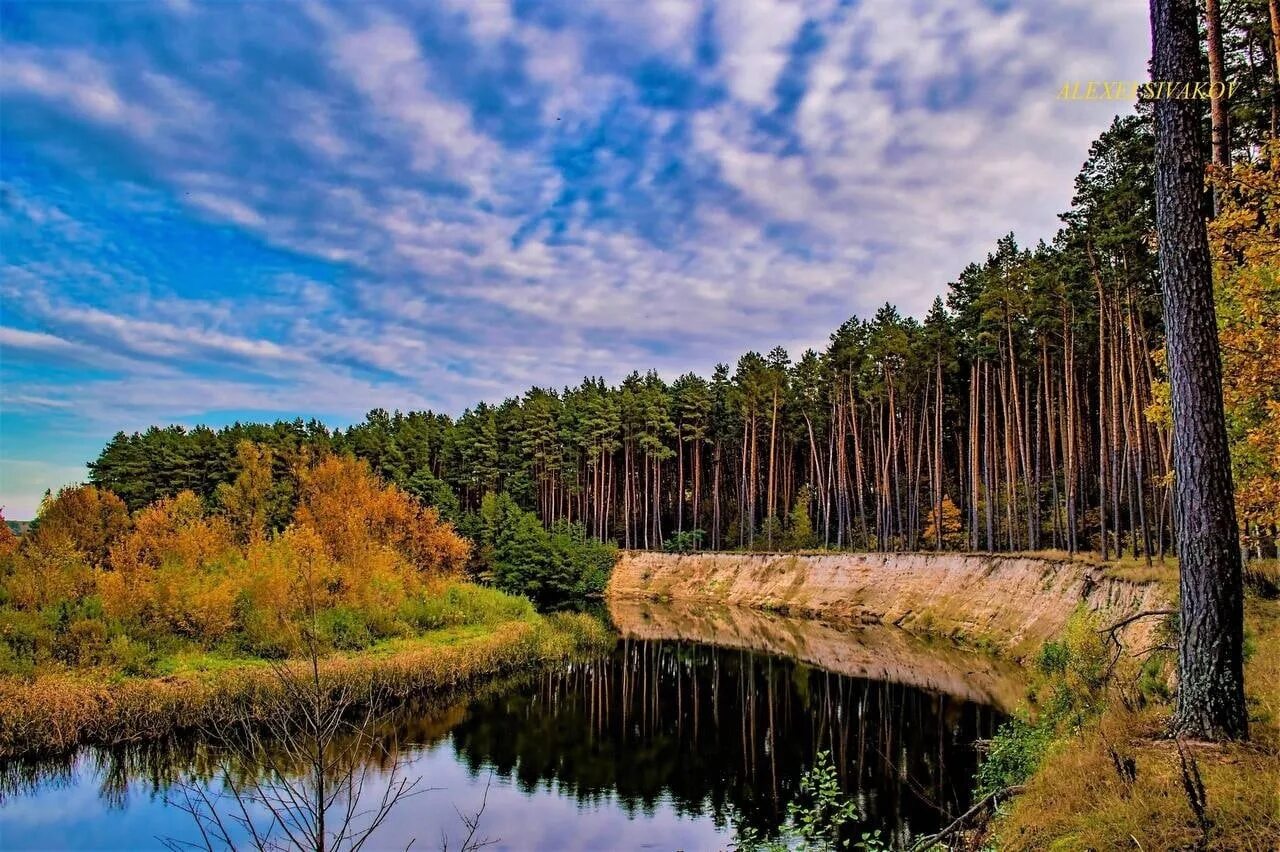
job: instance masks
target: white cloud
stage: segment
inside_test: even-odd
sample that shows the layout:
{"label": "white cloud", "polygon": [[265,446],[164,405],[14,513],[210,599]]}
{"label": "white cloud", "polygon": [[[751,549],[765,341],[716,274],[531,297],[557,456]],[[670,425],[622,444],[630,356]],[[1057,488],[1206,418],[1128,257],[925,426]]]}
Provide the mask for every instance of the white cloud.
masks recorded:
{"label": "white cloud", "polygon": [[423,173],[442,173],[483,193],[488,191],[491,170],[500,160],[500,148],[473,128],[469,111],[465,105],[438,94],[438,88],[413,32],[390,18],[379,17],[378,21],[363,29],[335,34],[333,46],[335,62],[382,115],[394,122],[409,135],[413,148],[413,167]]}
{"label": "white cloud", "polygon": [[773,88],[790,55],[790,48],[804,20],[804,11],[800,4],[791,0],[757,0],[757,2],[724,5],[716,9],[715,21],[718,34],[724,45],[725,54],[722,65],[732,91],[740,101],[755,106],[766,107],[772,104]]}
{"label": "white cloud", "polygon": [[206,192],[196,192],[187,194],[187,200],[192,204],[214,214],[235,224],[251,228],[258,228],[265,224],[265,218],[244,203],[233,198]]}

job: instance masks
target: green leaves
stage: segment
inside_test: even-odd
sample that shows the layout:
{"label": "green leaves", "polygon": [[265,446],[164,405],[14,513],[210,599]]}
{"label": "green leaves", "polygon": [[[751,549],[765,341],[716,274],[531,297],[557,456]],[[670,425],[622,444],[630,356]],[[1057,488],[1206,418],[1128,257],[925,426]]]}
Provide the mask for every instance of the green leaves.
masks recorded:
{"label": "green leaves", "polygon": [[748,826],[741,826],[736,830],[735,849],[756,852],[830,852],[834,850],[853,849],[874,852],[888,849],[879,830],[863,834],[856,843],[848,837],[848,829],[861,818],[855,803],[842,792],[837,771],[828,750],[816,754],[813,766],[801,776],[797,798],[788,804],[786,821],[773,839]]}
{"label": "green leaves", "polygon": [[617,557],[617,547],[591,538],[581,523],[559,522],[546,529],[534,513],[523,510],[508,494],[486,495],[482,503],[479,523],[464,521],[463,528],[479,535],[483,559],[488,563],[481,568],[490,574],[495,585],[507,592],[525,595],[543,605],[560,604],[603,592]]}

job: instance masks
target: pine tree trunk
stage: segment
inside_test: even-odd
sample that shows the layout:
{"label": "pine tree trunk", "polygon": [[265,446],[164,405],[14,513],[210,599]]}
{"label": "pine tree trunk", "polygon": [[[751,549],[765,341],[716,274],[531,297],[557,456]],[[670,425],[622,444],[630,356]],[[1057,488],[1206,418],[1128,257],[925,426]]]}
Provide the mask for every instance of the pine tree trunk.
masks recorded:
{"label": "pine tree trunk", "polygon": [[[1205,170],[1198,141],[1198,105],[1192,100],[1160,99],[1155,103],[1157,229],[1174,425],[1175,513],[1180,559],[1181,630],[1176,728],[1182,734],[1206,739],[1245,738],[1248,732],[1242,673],[1243,593],[1240,556],[1221,385],[1221,367],[1206,228],[1201,206]],[[1153,80],[1195,81],[1200,63],[1195,0],[1151,0],[1153,43]]]}
{"label": "pine tree trunk", "polygon": [[1272,136],[1280,135],[1280,0],[1269,0],[1269,11],[1270,27],[1273,43],[1272,65],[1273,69],[1272,111],[1271,132]]}
{"label": "pine tree trunk", "polygon": [[1218,0],[1205,0],[1205,20],[1207,39],[1211,106],[1212,163],[1226,172],[1230,167],[1230,140],[1229,117],[1225,88],[1225,72],[1222,42],[1222,27],[1218,7]]}

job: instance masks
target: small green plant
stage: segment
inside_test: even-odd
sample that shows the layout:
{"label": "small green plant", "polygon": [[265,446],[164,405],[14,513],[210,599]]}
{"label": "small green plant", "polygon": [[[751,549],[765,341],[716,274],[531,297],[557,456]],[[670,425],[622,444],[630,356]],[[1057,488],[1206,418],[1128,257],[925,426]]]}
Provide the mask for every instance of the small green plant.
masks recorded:
{"label": "small green plant", "polygon": [[701,549],[705,533],[700,528],[676,533],[662,543],[665,552],[676,553],[694,552]]}
{"label": "small green plant", "polygon": [[347,607],[336,607],[317,614],[317,632],[321,641],[338,650],[360,650],[372,644],[373,638],[365,617],[359,610]]}
{"label": "small green plant", "polygon": [[1034,723],[1015,717],[1001,726],[991,740],[989,752],[978,770],[976,797],[980,798],[1026,781],[1037,768],[1053,739],[1054,729],[1046,717]]}
{"label": "small green plant", "polygon": [[767,838],[757,829],[744,826],[737,829],[735,846],[737,850],[756,852],[824,852],[850,848],[867,852],[880,852],[887,849],[879,830],[863,833],[856,843],[844,836],[847,827],[860,819],[856,804],[844,796],[830,752],[824,751],[817,754],[813,766],[801,776],[798,798],[787,806],[787,818],[775,838]]}
{"label": "small green plant", "polygon": [[1035,657],[1035,669],[1030,692],[1039,705],[1040,713],[1034,721],[1027,716],[1015,717],[1001,726],[992,739],[990,749],[977,774],[977,795],[981,797],[1025,782],[1038,767],[1046,753],[1063,730],[1080,728],[1084,721],[1102,710],[1110,657],[1093,615],[1082,608],[1071,616],[1060,640],[1046,642]]}

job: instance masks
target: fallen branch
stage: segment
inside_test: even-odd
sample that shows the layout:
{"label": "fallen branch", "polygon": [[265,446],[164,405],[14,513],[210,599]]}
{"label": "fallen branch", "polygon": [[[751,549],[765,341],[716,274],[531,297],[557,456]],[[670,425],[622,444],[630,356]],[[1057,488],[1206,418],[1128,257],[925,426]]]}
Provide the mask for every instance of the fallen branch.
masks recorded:
{"label": "fallen branch", "polygon": [[1008,797],[1020,793],[1025,789],[1025,785],[1018,784],[991,793],[981,799],[940,832],[920,838],[910,847],[909,852],[920,852],[930,848],[961,829],[972,818],[1002,798]]}
{"label": "fallen branch", "polygon": [[1152,610],[1142,611],[1127,617],[1113,624],[1109,627],[1100,629],[1098,632],[1108,634],[1113,641],[1119,642],[1115,634],[1123,628],[1136,621],[1148,617],[1173,615],[1177,611],[1169,609],[1161,609],[1159,610]]}
{"label": "fallen branch", "polygon": [[1109,681],[1115,667],[1124,651],[1124,647],[1117,634],[1122,629],[1130,624],[1147,617],[1175,615],[1175,610],[1166,609],[1142,611],[1124,618],[1108,627],[1099,629],[1098,632],[1107,635],[1110,642],[1114,644],[1115,651],[1105,673],[1105,679]]}

